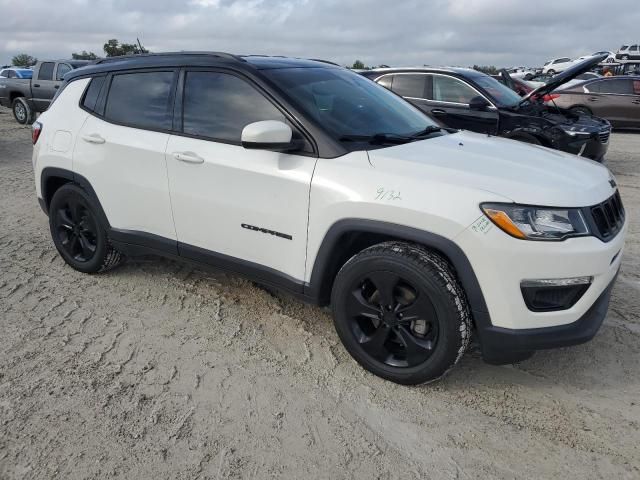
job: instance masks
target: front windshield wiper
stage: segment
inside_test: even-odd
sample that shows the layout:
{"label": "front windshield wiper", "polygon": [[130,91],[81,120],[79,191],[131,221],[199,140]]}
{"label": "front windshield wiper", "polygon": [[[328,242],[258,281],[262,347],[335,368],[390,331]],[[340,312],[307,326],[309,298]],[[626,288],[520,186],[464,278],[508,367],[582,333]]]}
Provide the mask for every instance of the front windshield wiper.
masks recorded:
{"label": "front windshield wiper", "polygon": [[413,137],[389,133],[378,133],[371,135],[345,135],[339,138],[340,141],[358,142],[366,142],[372,144],[400,144],[407,143],[413,140]]}
{"label": "front windshield wiper", "polygon": [[403,135],[392,133],[378,133],[371,135],[344,135],[338,140],[342,141],[365,142],[373,144],[402,144],[411,142],[426,136],[446,129],[431,124],[424,129],[410,135]]}
{"label": "front windshield wiper", "polygon": [[424,129],[411,135],[410,134],[410,138],[414,139],[429,135],[433,133],[439,132],[442,131],[450,131],[446,129],[445,128],[434,125],[429,125]]}

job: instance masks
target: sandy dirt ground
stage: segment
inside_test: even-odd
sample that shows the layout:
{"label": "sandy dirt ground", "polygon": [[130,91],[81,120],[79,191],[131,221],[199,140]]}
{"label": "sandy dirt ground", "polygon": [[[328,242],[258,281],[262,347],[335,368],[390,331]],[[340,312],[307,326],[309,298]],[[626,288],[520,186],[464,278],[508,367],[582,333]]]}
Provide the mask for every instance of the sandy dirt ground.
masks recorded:
{"label": "sandy dirt ground", "polygon": [[389,383],[363,371],[341,347],[328,312],[284,296],[276,296],[238,277],[155,258],[134,260],[107,274],[92,276],[75,272],[64,264],[51,243],[46,216],[39,209],[34,192],[29,129],[16,125],[7,109],[0,109],[0,479],[84,478],[166,479],[361,478],[371,479],[572,478],[639,479],[640,470],[640,134],[614,134],[607,164],[616,173],[631,222],[623,266],[604,327],[589,345],[541,353],[516,366],[489,366],[472,349],[446,379],[434,385],[409,388]]}

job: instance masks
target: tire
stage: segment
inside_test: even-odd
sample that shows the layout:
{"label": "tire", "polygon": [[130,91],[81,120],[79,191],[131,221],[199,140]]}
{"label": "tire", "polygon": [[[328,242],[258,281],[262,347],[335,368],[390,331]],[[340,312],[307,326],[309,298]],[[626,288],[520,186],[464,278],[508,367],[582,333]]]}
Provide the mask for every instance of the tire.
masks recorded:
{"label": "tire", "polygon": [[593,115],[590,109],[586,107],[582,106],[578,106],[570,108],[570,112],[574,113],[575,115],[582,116],[591,116]]}
{"label": "tire", "polygon": [[12,107],[13,114],[15,119],[19,124],[24,125],[30,125],[33,121],[33,112],[26,100],[22,97],[18,97],[13,100]]}
{"label": "tire", "polygon": [[555,70],[551,69],[552,70],[548,70],[547,73],[550,76],[552,76],[556,74]]}
{"label": "tire", "polygon": [[439,255],[416,245],[400,242],[386,242],[366,249],[353,257],[341,268],[334,282],[331,298],[335,328],[345,348],[362,367],[376,375],[396,383],[410,385],[432,382],[444,376],[458,361],[468,347],[471,329],[471,316],[465,294],[447,261]]}
{"label": "tire", "polygon": [[623,55],[621,58],[621,60],[629,60],[629,56],[627,55]]}
{"label": "tire", "polygon": [[51,201],[49,209],[49,218],[50,230],[54,244],[65,262],[73,268],[83,273],[94,273],[103,272],[113,268],[121,262],[122,256],[111,244],[105,228],[98,219],[96,214],[98,208],[86,192],[75,184],[65,184],[56,191]]}

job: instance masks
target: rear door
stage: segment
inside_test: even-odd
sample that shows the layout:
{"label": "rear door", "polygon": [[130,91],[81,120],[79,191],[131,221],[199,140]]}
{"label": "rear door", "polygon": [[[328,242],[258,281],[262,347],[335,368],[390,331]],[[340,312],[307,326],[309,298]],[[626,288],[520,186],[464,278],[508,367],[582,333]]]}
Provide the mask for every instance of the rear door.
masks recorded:
{"label": "rear door", "polygon": [[37,111],[45,111],[48,107],[56,91],[56,87],[59,83],[55,81],[55,62],[45,62],[41,63],[36,76],[34,76],[31,82],[33,99],[33,102]]}
{"label": "rear door", "polygon": [[120,240],[128,241],[131,236],[134,244],[142,237],[147,239],[147,245],[159,248],[175,246],[176,235],[171,212],[165,151],[172,123],[172,111],[177,72],[171,68],[148,71],[125,72],[93,79],[83,98],[83,107],[90,112],[82,128],[74,150],[73,171],[88,179],[96,193],[112,228],[116,230]]}
{"label": "rear door", "polygon": [[492,106],[483,111],[471,110],[469,104],[474,97],[483,96],[490,104],[493,103],[468,83],[460,79],[446,74],[434,73],[432,77],[431,90],[428,94],[430,113],[441,122],[450,128],[463,129],[483,133],[495,133],[497,127],[498,115],[496,108]]}
{"label": "rear door", "polygon": [[632,126],[640,121],[638,117],[638,107],[640,107],[637,102],[639,97],[634,90],[635,85],[633,79],[629,78],[610,78],[595,82],[588,85],[589,94],[586,95],[586,104],[596,116],[602,117],[608,120],[616,127],[628,127]]}

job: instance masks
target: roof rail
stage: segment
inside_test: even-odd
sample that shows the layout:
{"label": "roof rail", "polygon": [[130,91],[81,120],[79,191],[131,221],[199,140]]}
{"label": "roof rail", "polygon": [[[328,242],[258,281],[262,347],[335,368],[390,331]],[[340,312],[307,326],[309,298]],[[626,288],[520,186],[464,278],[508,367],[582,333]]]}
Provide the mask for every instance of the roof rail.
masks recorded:
{"label": "roof rail", "polygon": [[224,58],[237,61],[246,62],[244,59],[239,56],[224,52],[204,51],[177,51],[175,52],[143,53],[103,58],[95,60],[94,64],[100,64],[118,61],[128,60],[141,58],[186,55],[215,56],[220,58]]}
{"label": "roof rail", "polygon": [[311,58],[312,59],[307,59],[309,60],[324,63],[333,65],[341,67],[341,65],[339,64],[328,60]]}

